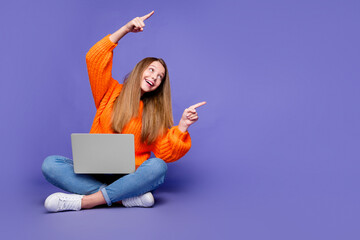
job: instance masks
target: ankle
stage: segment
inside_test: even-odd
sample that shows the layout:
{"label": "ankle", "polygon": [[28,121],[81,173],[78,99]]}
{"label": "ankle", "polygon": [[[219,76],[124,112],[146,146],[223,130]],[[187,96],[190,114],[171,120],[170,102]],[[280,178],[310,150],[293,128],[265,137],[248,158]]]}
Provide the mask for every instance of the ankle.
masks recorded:
{"label": "ankle", "polygon": [[90,195],[86,195],[82,198],[81,203],[81,208],[83,209],[87,209],[92,208],[96,206],[106,204],[106,202],[101,192],[100,191]]}
{"label": "ankle", "polygon": [[87,195],[83,197],[81,201],[81,209],[88,209],[94,207],[92,206],[91,205],[91,201],[89,201],[88,196],[90,195]]}

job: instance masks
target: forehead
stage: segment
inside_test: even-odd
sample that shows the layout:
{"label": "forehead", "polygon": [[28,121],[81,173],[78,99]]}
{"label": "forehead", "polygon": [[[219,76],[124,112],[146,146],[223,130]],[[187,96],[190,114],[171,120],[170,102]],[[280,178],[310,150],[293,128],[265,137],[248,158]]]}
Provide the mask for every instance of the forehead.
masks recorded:
{"label": "forehead", "polygon": [[158,61],[153,61],[149,66],[153,67],[158,71],[163,74],[165,73],[165,69],[163,65]]}

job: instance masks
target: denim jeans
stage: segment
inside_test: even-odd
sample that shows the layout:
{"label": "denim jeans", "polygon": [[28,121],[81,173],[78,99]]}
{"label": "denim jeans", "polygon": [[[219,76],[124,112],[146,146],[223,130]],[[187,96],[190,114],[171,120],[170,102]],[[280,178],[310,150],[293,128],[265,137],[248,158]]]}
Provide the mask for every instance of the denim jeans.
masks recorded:
{"label": "denim jeans", "polygon": [[158,158],[153,158],[149,159],[139,166],[137,170],[133,173],[125,175],[117,174],[78,174],[74,173],[73,160],[59,155],[46,157],[42,165],[42,172],[48,182],[66,191],[77,194],[86,195],[101,191],[108,206],[115,202],[128,198],[138,196],[150,191],[154,190],[160,186],[164,181],[167,169],[166,163],[162,160]]}

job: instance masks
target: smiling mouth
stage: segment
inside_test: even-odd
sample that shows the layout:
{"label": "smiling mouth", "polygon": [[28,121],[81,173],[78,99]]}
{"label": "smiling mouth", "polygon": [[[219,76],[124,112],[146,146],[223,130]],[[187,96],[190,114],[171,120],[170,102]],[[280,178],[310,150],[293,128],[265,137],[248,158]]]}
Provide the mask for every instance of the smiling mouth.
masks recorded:
{"label": "smiling mouth", "polygon": [[154,83],[150,81],[145,79],[145,80],[150,86],[154,86]]}

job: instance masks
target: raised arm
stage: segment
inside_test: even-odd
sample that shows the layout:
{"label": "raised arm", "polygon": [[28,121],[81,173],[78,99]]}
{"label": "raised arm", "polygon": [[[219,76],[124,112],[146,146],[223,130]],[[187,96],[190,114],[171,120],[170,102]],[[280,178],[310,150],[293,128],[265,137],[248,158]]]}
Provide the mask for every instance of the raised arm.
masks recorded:
{"label": "raised arm", "polygon": [[111,75],[113,54],[113,50],[117,45],[109,40],[109,35],[107,35],[93,46],[86,55],[86,60],[89,78],[90,83],[93,96],[96,108],[98,109],[101,101],[112,84],[116,82]]}
{"label": "raised arm", "polygon": [[86,56],[86,59],[90,83],[95,103],[96,108],[98,108],[102,99],[113,84],[116,84],[116,81],[111,77],[113,54],[113,50],[117,45],[118,41],[128,33],[131,32],[142,32],[145,25],[144,20],[148,19],[154,12],[153,10],[152,12],[142,17],[135,18],[122,27],[111,35],[110,34],[105,37],[94,45],[88,52]]}

